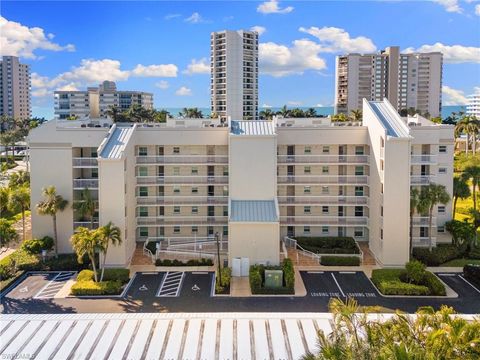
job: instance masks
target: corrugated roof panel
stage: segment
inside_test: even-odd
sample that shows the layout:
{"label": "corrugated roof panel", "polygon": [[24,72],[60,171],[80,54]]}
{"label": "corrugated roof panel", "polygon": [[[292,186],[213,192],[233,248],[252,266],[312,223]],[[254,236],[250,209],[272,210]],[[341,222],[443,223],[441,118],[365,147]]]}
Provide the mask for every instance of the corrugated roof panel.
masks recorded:
{"label": "corrugated roof panel", "polygon": [[273,200],[232,200],[231,206],[231,210],[230,221],[235,222],[274,222],[278,221],[278,218],[275,203]]}
{"label": "corrugated roof panel", "polygon": [[231,121],[231,133],[235,135],[246,135],[250,136],[254,135],[261,136],[270,136],[275,134],[275,130],[272,122],[263,120],[249,120],[245,121]]}
{"label": "corrugated roof panel", "polygon": [[399,115],[392,107],[387,101],[370,101],[369,104],[372,109],[377,117],[380,121],[387,132],[387,135],[393,137],[408,137],[409,133],[408,129]]}
{"label": "corrugated roof panel", "polygon": [[121,158],[123,152],[134,130],[134,127],[116,127],[113,133],[109,138],[107,142],[101,152],[100,157],[102,158],[117,159]]}

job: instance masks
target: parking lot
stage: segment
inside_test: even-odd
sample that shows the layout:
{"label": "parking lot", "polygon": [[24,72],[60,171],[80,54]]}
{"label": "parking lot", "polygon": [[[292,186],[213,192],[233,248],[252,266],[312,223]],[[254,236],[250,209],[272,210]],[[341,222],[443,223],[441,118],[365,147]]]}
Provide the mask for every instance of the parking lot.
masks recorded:
{"label": "parking lot", "polygon": [[475,286],[465,279],[461,273],[438,273],[437,275],[441,280],[458,293],[460,297],[478,297],[480,302],[480,289],[476,288]]}

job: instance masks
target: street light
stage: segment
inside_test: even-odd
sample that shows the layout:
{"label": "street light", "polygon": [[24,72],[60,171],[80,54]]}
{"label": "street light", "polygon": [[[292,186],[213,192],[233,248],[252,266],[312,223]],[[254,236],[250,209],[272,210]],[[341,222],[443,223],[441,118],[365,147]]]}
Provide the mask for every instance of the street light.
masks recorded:
{"label": "street light", "polygon": [[217,247],[218,266],[218,274],[219,286],[222,286],[221,272],[220,257],[219,237],[219,233],[217,231],[215,234],[216,245]]}

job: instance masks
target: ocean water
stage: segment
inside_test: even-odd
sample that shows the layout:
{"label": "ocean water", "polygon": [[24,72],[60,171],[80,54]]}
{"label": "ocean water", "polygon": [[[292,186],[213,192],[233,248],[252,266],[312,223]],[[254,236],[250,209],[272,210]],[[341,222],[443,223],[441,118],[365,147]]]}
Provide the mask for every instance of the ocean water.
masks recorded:
{"label": "ocean water", "polygon": [[[461,111],[466,112],[466,106],[444,106],[442,109],[442,118],[446,118],[452,114],[453,111],[457,113]],[[334,107],[313,107],[319,115],[332,115],[334,111]],[[158,108],[158,110],[162,109],[166,110],[173,116],[178,116],[178,113],[184,108],[178,108],[174,107],[168,108]],[[204,107],[197,108],[203,113],[204,117],[207,117],[210,113],[210,108]],[[280,110],[282,107],[271,107],[269,109],[275,112]],[[309,109],[311,107],[299,107],[300,109],[305,110]],[[267,108],[260,107],[259,112]],[[290,110],[296,107],[288,107]]]}

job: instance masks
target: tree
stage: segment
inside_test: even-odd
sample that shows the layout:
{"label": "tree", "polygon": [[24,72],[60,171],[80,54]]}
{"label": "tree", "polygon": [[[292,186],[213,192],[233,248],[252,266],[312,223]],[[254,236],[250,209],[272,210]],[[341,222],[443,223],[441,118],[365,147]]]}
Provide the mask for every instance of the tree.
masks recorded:
{"label": "tree", "polygon": [[266,120],[271,120],[275,114],[274,113],[271,109],[268,108],[263,110],[259,113],[260,118]]}
{"label": "tree", "polygon": [[413,217],[416,211],[418,211],[419,201],[419,190],[415,188],[411,188],[410,193],[410,228],[409,235],[410,239],[409,250],[410,255],[412,255],[413,249]]}
{"label": "tree", "polygon": [[10,191],[10,188],[8,187],[0,187],[0,218],[2,218],[4,213],[8,210],[8,203]]}
{"label": "tree", "polygon": [[118,122],[119,121],[121,116],[121,112],[120,108],[116,105],[112,105],[107,109],[106,114],[107,115],[111,118],[114,123]]}
{"label": "tree", "polygon": [[464,170],[462,177],[466,180],[471,180],[472,184],[472,189],[473,207],[476,211],[477,209],[477,188],[480,182],[480,166],[467,166]]}
{"label": "tree", "polygon": [[179,116],[185,118],[203,118],[203,113],[197,108],[183,108],[181,112],[179,112]]}
{"label": "tree", "polygon": [[456,247],[461,248],[463,247],[468,248],[472,248],[472,244],[474,243],[475,237],[476,229],[473,224],[469,223],[468,219],[464,219],[463,221],[452,220],[445,223],[445,227],[447,231],[449,231],[452,236],[452,242]]}
{"label": "tree", "polygon": [[285,105],[275,114],[280,115],[284,118],[286,118],[290,116],[290,110],[288,110],[286,105]]}
{"label": "tree", "polygon": [[293,118],[304,118],[305,116],[305,115],[304,111],[298,108],[293,108],[295,109],[290,110],[289,116],[291,116]]}
{"label": "tree", "polygon": [[16,231],[13,226],[13,223],[4,218],[0,218],[0,246],[4,247],[8,247],[10,243],[11,243],[18,240],[18,235]]}
{"label": "tree", "polygon": [[470,197],[471,193],[469,186],[465,178],[466,177],[461,177],[455,176],[453,180],[453,219],[455,219],[456,211],[456,207],[458,199],[465,199],[469,197]]}
{"label": "tree", "polygon": [[163,110],[157,111],[155,109],[154,121],[157,122],[162,123],[166,122],[169,117],[170,117],[170,113],[166,110],[162,109]]}
{"label": "tree", "polygon": [[63,211],[67,207],[68,203],[62,196],[57,194],[55,186],[51,186],[42,189],[42,195],[45,199],[37,204],[37,212],[41,215],[47,215],[52,217],[53,225],[55,248],[55,255],[58,256],[58,248],[57,225],[57,213]]}
{"label": "tree", "polygon": [[455,137],[459,137],[462,133],[466,135],[465,153],[468,153],[469,147],[471,140],[471,135],[473,139],[472,146],[472,150],[475,155],[476,149],[476,141],[477,137],[480,127],[480,122],[476,118],[472,116],[467,115],[462,117],[462,119],[458,121],[455,127]]}
{"label": "tree", "polygon": [[357,122],[362,121],[362,116],[363,118],[362,112],[363,111],[359,109],[357,110],[351,110],[351,117],[353,121]]}
{"label": "tree", "polygon": [[92,197],[91,192],[88,188],[82,190],[80,197],[82,198],[79,200],[74,202],[73,205],[74,210],[83,218],[89,219],[91,223],[91,229],[95,228],[94,227],[94,217],[96,209],[96,204]]}
{"label": "tree", "polygon": [[22,215],[22,227],[23,241],[27,240],[26,239],[25,220],[25,213],[30,207],[30,192],[28,188],[21,186],[23,187],[17,187],[12,189],[10,193],[9,200],[9,205],[10,209],[16,211],[20,210]]}
{"label": "tree", "polygon": [[20,170],[20,171],[12,173],[9,177],[9,181],[8,186],[11,188],[13,188],[21,186],[29,186],[30,182],[30,173],[26,171],[22,170]]}
{"label": "tree", "polygon": [[305,112],[305,117],[309,118],[313,118],[318,116],[316,111],[315,108],[311,107],[312,108],[308,108]]}
{"label": "tree", "polygon": [[413,116],[419,112],[415,109],[416,108],[411,107],[407,109],[407,115],[412,116]]}
{"label": "tree", "polygon": [[99,251],[103,251],[101,238],[100,237],[100,233],[96,230],[91,230],[87,228],[83,227],[78,227],[75,232],[71,237],[70,241],[75,252],[77,254],[78,262],[81,263],[83,262],[83,258],[86,254],[91,262],[94,275],[95,282],[98,282],[98,279],[96,265],[96,258],[95,254]]}
{"label": "tree", "polygon": [[445,186],[433,183],[432,183],[427,186],[423,187],[420,193],[419,202],[419,208],[421,213],[428,212],[429,222],[428,234],[429,240],[429,249],[431,252],[433,247],[432,236],[432,223],[433,211],[434,207],[438,204],[446,204],[450,200],[450,196],[446,190]]}
{"label": "tree", "polygon": [[339,113],[332,116],[332,121],[335,122],[344,122],[348,121],[348,116],[346,114],[342,113]]}
{"label": "tree", "polygon": [[100,240],[102,244],[103,259],[102,270],[101,274],[100,281],[103,281],[105,265],[106,261],[108,248],[110,243],[115,246],[122,244],[121,236],[121,232],[120,228],[116,226],[111,222],[106,225],[96,230],[99,234]]}

